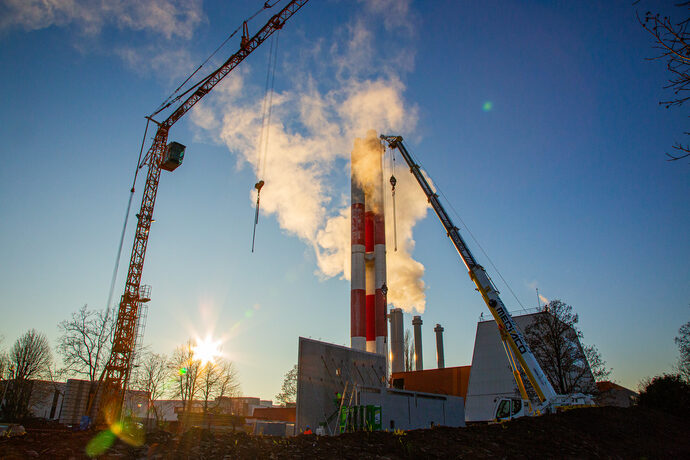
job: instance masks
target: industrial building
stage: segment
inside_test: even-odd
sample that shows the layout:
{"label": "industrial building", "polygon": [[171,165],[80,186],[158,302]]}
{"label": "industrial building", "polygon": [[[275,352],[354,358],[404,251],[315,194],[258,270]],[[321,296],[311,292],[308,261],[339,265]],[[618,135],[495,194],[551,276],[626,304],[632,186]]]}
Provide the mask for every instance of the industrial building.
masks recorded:
{"label": "industrial building", "polygon": [[[477,325],[476,335],[466,400],[466,422],[476,422],[492,420],[496,399],[500,397],[519,397],[517,386],[510,366],[506,356],[506,352],[500,338],[496,322],[492,320],[480,320]],[[547,314],[541,310],[537,312],[512,316],[518,325],[523,331],[536,320],[537,315]],[[588,374],[583,377],[580,391],[594,388],[594,377],[588,369]],[[577,345],[581,348],[577,334],[571,334],[570,340],[577,341]]]}
{"label": "industrial building", "polygon": [[[465,426],[464,398],[457,396],[402,390],[389,387],[385,370],[386,360],[384,355],[377,354],[299,337],[296,431],[303,432],[308,426],[313,429],[319,428],[323,434],[336,434],[353,429],[409,429],[428,428],[435,425],[454,426]],[[371,411],[375,412],[370,425],[360,421]],[[348,414],[347,426],[343,429],[340,418],[341,414]]]}

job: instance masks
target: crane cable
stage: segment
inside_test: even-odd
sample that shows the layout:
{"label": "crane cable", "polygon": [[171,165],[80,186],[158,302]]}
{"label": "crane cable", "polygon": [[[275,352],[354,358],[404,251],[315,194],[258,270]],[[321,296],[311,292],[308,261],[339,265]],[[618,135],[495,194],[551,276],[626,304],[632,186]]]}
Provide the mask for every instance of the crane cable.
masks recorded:
{"label": "crane cable", "polygon": [[[508,289],[522,309],[523,311],[527,312],[524,306],[515,293],[509,284],[502,275],[487,253],[481,245],[470,229],[456,210],[450,201],[436,181],[433,181],[437,192],[441,194],[453,213],[458,219],[467,231],[475,243],[479,248]],[[410,156],[413,160],[421,169],[421,165],[411,152],[409,152]],[[426,172],[425,174],[431,179],[431,176]]]}
{"label": "crane cable", "polygon": [[227,37],[182,83],[172,92],[150,116],[151,117],[155,116],[175,103],[190,92],[194,90],[208,80],[210,75],[205,77],[179,95],[175,96],[190,79],[201,70],[203,66],[217,54],[227,43],[235,35],[250,21],[266,9],[272,8],[283,0],[277,0],[271,5],[267,0],[264,4],[263,7],[250,16]]}
{"label": "crane cable", "polygon": [[110,313],[110,308],[120,262],[122,249],[132,202],[139,169],[142,167],[141,162],[142,154],[150,121],[148,118],[147,121],[145,131],[140,149],[139,157],[135,171],[132,186],[130,190],[129,198],[124,222],[119,243],[114,269],[112,275],[106,308],[106,318],[108,318]]}
{"label": "crane cable", "polygon": [[391,148],[389,149],[391,156],[391,172],[390,183],[392,188],[391,192],[392,196],[393,224],[394,238],[394,251],[397,252],[397,220],[396,216],[395,195],[395,189],[397,181],[395,177],[395,151]]}
{"label": "crane cable", "polygon": [[265,87],[265,94],[263,99],[261,128],[259,137],[257,153],[257,164],[256,168],[259,175],[259,180],[254,186],[257,191],[257,196],[254,219],[251,252],[254,253],[255,244],[256,228],[258,223],[260,204],[260,194],[265,182],[261,177],[264,177],[266,168],[270,128],[270,120],[272,112],[272,101],[274,92],[275,78],[279,32],[279,29],[271,42],[268,59],[267,73]]}

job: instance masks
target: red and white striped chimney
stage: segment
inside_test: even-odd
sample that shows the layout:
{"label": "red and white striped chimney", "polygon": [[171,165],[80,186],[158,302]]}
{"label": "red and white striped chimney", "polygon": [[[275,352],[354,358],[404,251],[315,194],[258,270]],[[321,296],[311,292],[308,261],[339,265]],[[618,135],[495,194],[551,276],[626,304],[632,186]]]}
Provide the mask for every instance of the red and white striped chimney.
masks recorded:
{"label": "red and white striped chimney", "polygon": [[[353,166],[351,174],[351,299],[351,347],[360,350],[366,350],[366,308],[365,285],[365,195],[361,186],[355,178]],[[351,152],[351,165],[357,164],[360,159],[356,155],[361,155],[361,151],[356,148]]]}
{"label": "red and white striped chimney", "polygon": [[374,132],[374,140],[367,139],[371,142],[376,142],[376,148],[372,148],[372,154],[378,155],[375,162],[377,169],[374,178],[374,185],[372,191],[372,203],[374,227],[374,250],[375,280],[375,319],[376,353],[388,356],[387,339],[387,294],[385,227],[383,191],[383,172],[382,165],[384,148]]}
{"label": "red and white striped chimney", "polygon": [[374,248],[374,213],[371,207],[371,201],[370,196],[365,187],[365,277],[366,299],[366,350],[370,352],[376,352],[376,333],[375,286],[375,271]]}
{"label": "red and white striped chimney", "polygon": [[354,149],[351,154],[352,170],[351,178],[352,212],[351,261],[351,347],[381,354],[387,357],[388,353],[387,334],[386,266],[385,231],[383,197],[383,171],[382,164],[384,149],[374,130],[370,130],[365,139],[355,139]]}

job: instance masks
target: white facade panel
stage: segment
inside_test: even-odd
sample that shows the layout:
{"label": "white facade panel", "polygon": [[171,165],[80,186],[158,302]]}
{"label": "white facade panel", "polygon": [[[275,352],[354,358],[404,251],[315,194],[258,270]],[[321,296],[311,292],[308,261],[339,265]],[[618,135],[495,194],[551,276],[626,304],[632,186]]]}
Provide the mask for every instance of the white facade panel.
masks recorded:
{"label": "white facade panel", "polygon": [[[469,381],[465,405],[466,421],[473,422],[492,420],[495,401],[498,397],[507,396],[520,396],[495,322],[491,320],[478,322],[472,362],[472,368]],[[523,332],[533,322],[535,317],[542,312],[513,317],[517,325]],[[578,341],[573,332],[571,340]],[[524,385],[529,385],[526,379]],[[592,383],[593,379],[590,373]]]}

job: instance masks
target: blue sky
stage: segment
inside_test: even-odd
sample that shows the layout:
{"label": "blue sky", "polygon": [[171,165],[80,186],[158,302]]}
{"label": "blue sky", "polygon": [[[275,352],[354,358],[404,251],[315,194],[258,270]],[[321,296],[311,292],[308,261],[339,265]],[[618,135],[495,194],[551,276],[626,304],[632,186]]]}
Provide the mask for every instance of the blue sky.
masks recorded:
{"label": "blue sky", "polygon": [[[154,351],[168,353],[192,335],[224,337],[224,351],[238,366],[244,394],[271,399],[279,390],[283,374],[297,361],[297,336],[349,344],[349,282],[337,274],[342,252],[322,246],[329,221],[336,227],[349,195],[348,158],[354,139],[370,129],[400,135],[460,216],[480,243],[526,309],[536,306],[535,286],[548,299],[558,298],[574,306],[587,344],[596,344],[621,384],[634,388],[641,378],[669,370],[678,356],[672,338],[690,314],[688,162],[666,163],[664,154],[686,129],[686,108],[666,110],[658,105],[667,76],[662,63],[644,60],[653,55],[650,39],[635,20],[635,9],[678,13],[665,2],[613,2],[592,6],[577,2],[313,1],[296,14],[280,33],[271,144],[267,153],[267,182],[254,255],[250,252],[257,134],[269,44],[264,44],[170,131],[170,138],[188,146],[184,164],[173,173],[162,174],[143,278],[153,289],[144,340]],[[51,9],[25,9],[40,2],[0,2],[0,139],[0,284],[4,348],[30,327],[43,332],[55,343],[58,323],[84,304],[104,308],[146,116],[247,17],[264,3],[158,0],[145,4],[125,0],[118,2],[75,2]],[[424,267],[424,359],[428,368],[434,361],[433,325],[440,322],[445,328],[446,366],[470,364],[477,318],[486,309],[432,211],[423,219],[409,222],[415,243],[400,241]],[[412,209],[422,198],[398,162],[398,209]],[[510,310],[522,309],[462,224],[461,231],[497,283]],[[115,295],[120,296],[133,239],[130,219]],[[209,72],[239,47],[236,35],[203,72]],[[248,25],[255,32],[269,17],[265,12]],[[139,205],[144,183],[139,179],[132,212]]]}

